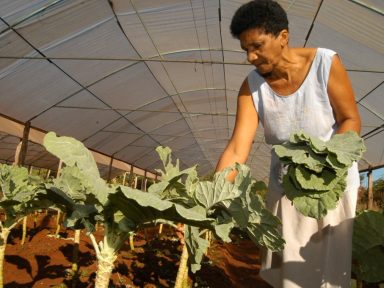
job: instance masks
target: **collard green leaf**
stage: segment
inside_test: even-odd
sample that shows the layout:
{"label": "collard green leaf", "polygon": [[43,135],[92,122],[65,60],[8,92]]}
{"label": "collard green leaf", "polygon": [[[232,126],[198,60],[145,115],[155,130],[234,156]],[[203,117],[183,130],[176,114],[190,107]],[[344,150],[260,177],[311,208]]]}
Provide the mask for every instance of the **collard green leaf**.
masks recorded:
{"label": "collard green leaf", "polygon": [[110,199],[113,205],[124,214],[124,215],[138,226],[144,223],[152,221],[156,219],[161,219],[184,223],[201,227],[212,227],[214,220],[206,217],[205,213],[201,213],[201,210],[192,209],[188,209],[180,205],[167,200],[161,199],[157,194],[151,193],[145,193],[139,190],[136,190],[128,187],[120,186],[117,193],[111,194]]}
{"label": "collard green leaf", "polygon": [[187,246],[189,258],[188,261],[191,267],[192,274],[196,272],[201,269],[201,262],[204,256],[204,254],[207,250],[209,246],[209,242],[206,240],[200,237],[200,233],[198,228],[193,226],[185,225],[184,232],[184,236],[185,242]]}
{"label": "collard green leaf", "polygon": [[267,248],[273,251],[280,251],[283,249],[285,242],[281,236],[279,229],[275,226],[262,224],[250,223],[247,228],[247,233],[253,242],[259,245]]}
{"label": "collard green leaf", "polygon": [[71,137],[67,137],[63,136],[59,137],[53,132],[48,132],[44,138],[43,146],[51,153],[63,161],[66,165],[71,167],[76,166],[86,175],[92,179],[96,179],[101,178],[95,161],[93,157],[91,152],[79,141]]}
{"label": "collard green leaf", "polygon": [[365,148],[363,141],[356,132],[350,131],[343,134],[334,135],[329,141],[325,142],[315,137],[311,137],[302,131],[298,131],[290,136],[290,142],[279,145],[274,145],[275,152],[283,164],[287,164],[289,168],[287,173],[283,180],[283,185],[287,198],[291,200],[296,208],[305,215],[319,219],[327,214],[327,210],[335,208],[339,199],[346,188],[346,178],[348,170],[352,163],[361,158]]}
{"label": "collard green leaf", "polygon": [[352,254],[354,259],[353,272],[362,280],[373,283],[377,282],[384,281],[384,214],[370,210],[364,211],[355,218],[354,224],[353,237]]}
{"label": "collard green leaf", "polygon": [[0,164],[0,207],[2,207],[6,215],[6,219],[3,224],[3,227],[10,227],[23,217],[34,211],[45,207],[43,202],[37,201],[36,200],[37,195],[42,188],[42,179],[36,176],[29,175],[27,169],[23,167],[13,166],[5,164]]}
{"label": "collard green leaf", "polygon": [[353,161],[359,160],[362,156],[366,149],[364,145],[363,140],[356,132],[352,131],[348,131],[342,134],[337,134],[332,137],[327,143],[327,150],[335,154],[338,161],[346,166],[350,167]]}
{"label": "collard green leaf", "polygon": [[284,164],[290,164],[294,163],[297,164],[301,164],[307,168],[313,171],[318,173],[322,171],[325,165],[326,161],[325,156],[316,154],[312,151],[310,146],[297,145],[290,143],[285,143],[287,144],[275,145],[273,147],[275,152],[280,159],[283,159]]}
{"label": "collard green leaf", "polygon": [[0,164],[0,185],[2,194],[0,199],[1,201],[8,200],[13,200],[20,203],[29,201],[33,196],[38,185],[35,180],[35,178],[30,177],[27,169],[23,167],[12,166],[5,164]]}
{"label": "collard green leaf", "polygon": [[300,189],[295,186],[295,182],[288,174],[283,176],[283,184],[287,198],[292,201],[296,209],[302,214],[313,218],[320,219],[326,215],[329,212],[327,211],[336,208],[338,201],[340,197],[343,193],[346,187],[345,180],[341,179],[335,186],[333,190],[320,192],[322,191]]}
{"label": "collard green leaf", "polygon": [[58,138],[54,132],[48,132],[45,137],[43,144],[48,151],[63,161],[68,167],[77,167],[81,173],[81,177],[77,175],[73,176],[79,178],[89,189],[83,192],[90,192],[99,201],[101,206],[107,203],[108,194],[114,192],[100,176],[96,163],[90,151],[79,141],[73,138],[63,136]]}
{"label": "collard green leaf", "polygon": [[[156,149],[163,163],[164,171],[158,169],[156,170],[162,174],[161,181],[160,181],[150,186],[151,187],[147,190],[152,193],[156,193],[161,196],[162,199],[173,199],[179,203],[183,203],[188,206],[193,206],[194,202],[192,196],[194,187],[197,185],[198,179],[197,175],[196,166],[191,167],[184,170],[180,171],[179,166],[179,161],[178,158],[175,165],[172,164],[171,150],[169,147],[164,147],[160,146],[156,148]],[[187,179],[185,183],[186,184],[182,183],[182,177],[186,177]]]}
{"label": "collard green leaf", "polygon": [[[225,201],[231,201],[245,193],[249,192],[251,187],[252,180],[249,173],[250,169],[244,165],[236,164],[232,167],[227,168],[220,172],[215,174],[212,182],[208,181],[200,182],[198,183],[195,196],[197,201],[203,206],[207,208],[208,210],[214,208],[212,207]],[[237,175],[236,175],[234,183],[229,182],[227,179],[228,174],[232,172],[235,168],[237,171]]]}
{"label": "collard green leaf", "polygon": [[290,140],[289,142],[293,144],[298,144],[304,146],[311,146],[311,150],[318,154],[320,154],[327,153],[326,148],[326,143],[320,139],[316,137],[312,137],[302,130],[299,131],[290,135]]}
{"label": "collard green leaf", "polygon": [[94,230],[94,215],[98,213],[97,212],[96,208],[92,205],[83,205],[75,204],[72,211],[71,212],[65,219],[64,224],[65,226],[74,229],[81,229],[86,228],[89,232],[93,232]]}
{"label": "collard green leaf", "polygon": [[325,191],[332,190],[340,179],[337,176],[336,172],[329,169],[325,169],[320,173],[314,173],[310,171],[306,168],[298,164],[295,169],[295,174],[290,176],[296,177],[297,181],[302,189],[311,190]]}
{"label": "collard green leaf", "polygon": [[250,213],[248,203],[247,204],[244,198],[237,197],[239,198],[232,199],[231,201],[224,201],[223,204],[226,209],[230,215],[236,223],[240,228],[246,228],[249,222]]}

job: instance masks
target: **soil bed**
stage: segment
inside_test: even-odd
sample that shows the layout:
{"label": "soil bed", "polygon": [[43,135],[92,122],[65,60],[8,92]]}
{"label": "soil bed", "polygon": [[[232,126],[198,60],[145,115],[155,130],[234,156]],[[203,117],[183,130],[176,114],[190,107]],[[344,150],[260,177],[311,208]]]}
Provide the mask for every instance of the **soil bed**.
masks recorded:
{"label": "soil bed", "polygon": [[[59,238],[54,236],[56,228],[56,216],[51,212],[38,214],[35,220],[33,216],[28,217],[28,229],[26,243],[21,246],[21,224],[11,232],[6,249],[4,268],[4,283],[6,288],[57,287],[63,288],[67,287],[86,288],[94,286],[96,263],[95,253],[89,237],[82,231],[80,240],[78,261],[79,269],[78,279],[75,284],[71,272],[71,263],[74,245],[73,241],[74,233],[71,229],[60,228]],[[141,230],[135,237],[135,251],[130,250],[128,243],[121,249],[111,278],[110,287],[173,287],[179,263],[179,259],[182,248],[173,228],[164,226],[163,232],[159,235],[157,227]],[[227,243],[213,242],[203,263],[202,269],[195,274],[190,273],[190,280],[194,283],[193,287],[201,287],[224,288],[238,287],[245,288],[250,287],[271,288],[258,275],[260,264],[257,247],[249,240],[237,237],[233,243]],[[95,235],[98,241],[102,239],[103,233],[103,227],[99,227]]]}

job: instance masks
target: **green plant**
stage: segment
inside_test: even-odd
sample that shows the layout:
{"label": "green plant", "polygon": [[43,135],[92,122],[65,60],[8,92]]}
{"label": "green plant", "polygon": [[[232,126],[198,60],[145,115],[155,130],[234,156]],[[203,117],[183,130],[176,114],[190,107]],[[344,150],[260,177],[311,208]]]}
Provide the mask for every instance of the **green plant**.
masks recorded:
{"label": "green plant", "polygon": [[28,171],[25,167],[12,166],[5,164],[0,164],[0,206],[3,210],[5,215],[5,220],[0,222],[0,227],[1,231],[0,238],[0,287],[3,287],[3,267],[5,250],[9,234],[14,227],[28,215],[39,209],[47,207],[47,203],[43,201],[36,201],[36,197],[42,190],[42,179],[37,176],[33,176],[29,175]]}
{"label": "green plant", "polygon": [[289,142],[279,145],[274,145],[273,148],[282,163],[286,165],[287,170],[283,178],[283,185],[286,196],[303,215],[319,219],[325,216],[329,210],[334,209],[343,194],[346,187],[346,178],[348,170],[354,162],[360,159],[365,149],[363,141],[356,132],[351,131],[341,134],[334,135],[330,140],[325,142],[315,137],[312,137],[301,131],[292,134]]}

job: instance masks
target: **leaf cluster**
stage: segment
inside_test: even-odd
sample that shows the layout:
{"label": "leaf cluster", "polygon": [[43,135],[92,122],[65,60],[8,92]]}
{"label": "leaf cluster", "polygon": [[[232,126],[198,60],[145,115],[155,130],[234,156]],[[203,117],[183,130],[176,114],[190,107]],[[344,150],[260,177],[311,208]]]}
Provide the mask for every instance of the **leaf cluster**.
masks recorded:
{"label": "leaf cluster", "polygon": [[[164,165],[164,171],[159,170],[162,180],[150,186],[147,193],[126,186],[107,184],[100,176],[95,162],[90,152],[81,142],[69,137],[58,137],[52,131],[45,136],[44,145],[47,150],[62,160],[65,164],[59,177],[50,183],[46,183],[46,196],[56,205],[60,205],[67,213],[66,225],[73,228],[84,226],[91,232],[95,221],[99,219],[103,222],[108,234],[107,239],[121,238],[121,242],[130,232],[135,231],[141,227],[158,221],[165,222],[182,223],[186,225],[185,231],[186,241],[189,251],[192,271],[198,270],[203,256],[208,246],[208,242],[199,235],[205,230],[212,230],[218,238],[230,242],[229,233],[235,225],[246,231],[254,242],[274,250],[281,250],[285,242],[279,234],[280,220],[269,212],[260,198],[251,192],[253,181],[250,175],[250,170],[247,166],[238,164],[219,173],[215,174],[213,181],[199,181],[196,166],[180,170],[178,160],[172,164],[171,151],[168,147],[160,147],[156,148]],[[233,184],[225,179],[232,169],[237,169],[237,175]]]}
{"label": "leaf cluster", "polygon": [[384,281],[384,214],[370,210],[366,210],[359,214],[354,220],[353,243],[352,249],[353,261],[352,269],[358,278],[370,283],[374,283]]}
{"label": "leaf cluster", "polygon": [[291,200],[298,211],[307,216],[320,219],[326,215],[328,211],[335,208],[346,187],[346,179],[348,171],[354,161],[359,160],[365,151],[363,140],[356,132],[352,131],[334,135],[329,141],[323,141],[315,137],[312,137],[301,131],[292,134],[288,142],[278,145],[273,146],[274,151],[284,165],[286,165],[286,172],[283,178],[283,185],[287,198]]}
{"label": "leaf cluster", "polygon": [[[231,167],[225,169],[221,172],[214,174],[212,181],[200,181],[195,166],[184,170],[179,170],[179,162],[172,164],[171,151],[168,147],[157,147],[157,151],[163,161],[164,171],[159,170],[162,176],[161,181],[152,185],[148,192],[156,194],[161,198],[175,201],[186,209],[195,211],[208,220],[208,226],[191,224],[185,229],[186,242],[190,253],[194,258],[190,260],[192,271],[199,270],[202,257],[208,246],[207,241],[200,237],[201,232],[200,228],[207,228],[214,232],[217,238],[227,242],[232,240],[228,237],[233,227],[237,227],[246,232],[255,243],[275,251],[283,249],[284,241],[280,236],[279,229],[281,223],[279,219],[273,215],[266,209],[263,201],[256,193],[252,193],[252,188],[254,181],[251,176],[249,167],[237,163]],[[233,183],[227,180],[227,176],[235,169],[237,174]]]}
{"label": "leaf cluster", "polygon": [[42,181],[41,177],[29,175],[28,170],[24,167],[12,166],[5,164],[0,164],[0,207],[4,209],[6,216],[5,222],[3,223],[3,227],[10,227],[20,220],[22,218],[35,210],[44,208],[44,203],[36,200],[37,195],[41,192],[42,186]]}

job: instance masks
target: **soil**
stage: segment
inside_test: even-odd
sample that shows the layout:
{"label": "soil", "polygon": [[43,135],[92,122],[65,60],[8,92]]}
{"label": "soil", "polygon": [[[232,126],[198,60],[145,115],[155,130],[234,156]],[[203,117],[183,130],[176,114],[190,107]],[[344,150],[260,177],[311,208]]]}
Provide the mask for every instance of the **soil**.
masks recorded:
{"label": "soil", "polygon": [[[93,247],[88,236],[82,231],[80,240],[78,260],[79,272],[78,277],[74,277],[71,268],[71,264],[74,245],[73,241],[74,231],[61,227],[59,237],[55,237],[56,223],[56,216],[52,212],[44,213],[28,217],[28,230],[25,244],[21,245],[22,230],[20,225],[11,232],[5,252],[4,275],[4,287],[9,288],[53,287],[62,288],[84,288],[93,287],[96,273],[96,259]],[[163,232],[159,235],[158,227],[148,228],[135,234],[135,249],[131,250],[128,242],[120,251],[111,279],[109,287],[142,287],[146,288],[159,287],[174,287],[182,247],[174,229],[168,226],[164,226]],[[236,287],[246,288],[251,287],[272,288],[258,276],[260,266],[259,249],[248,239],[234,235],[233,243],[223,243],[213,240],[207,255],[203,261],[201,270],[195,274],[189,273],[189,279],[193,287],[231,288]],[[103,227],[99,227],[95,235],[98,242],[103,236]]]}

